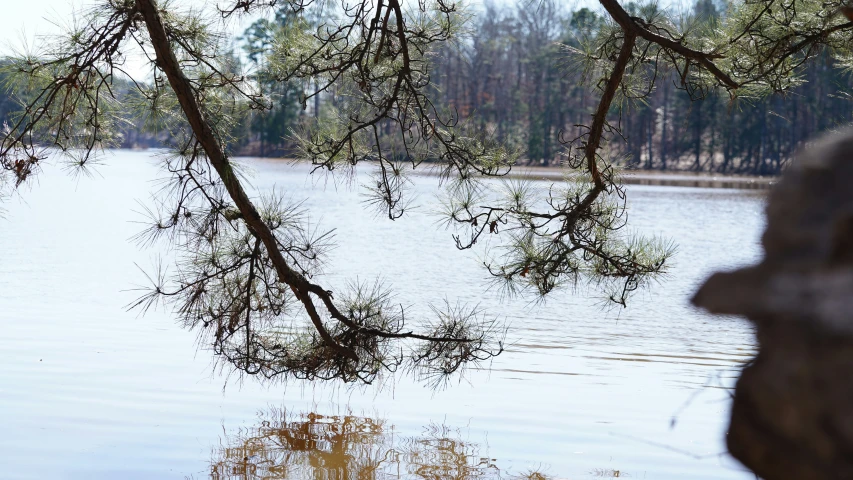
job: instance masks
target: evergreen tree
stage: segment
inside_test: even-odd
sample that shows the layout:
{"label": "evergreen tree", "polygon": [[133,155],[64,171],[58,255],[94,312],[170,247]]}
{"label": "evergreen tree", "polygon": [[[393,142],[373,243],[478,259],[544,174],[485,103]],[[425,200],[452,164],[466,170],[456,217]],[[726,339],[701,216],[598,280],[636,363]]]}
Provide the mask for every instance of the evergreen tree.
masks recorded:
{"label": "evergreen tree", "polygon": [[[173,152],[162,161],[170,182],[151,215],[151,227],[139,236],[144,243],[167,238],[179,255],[174,274],[153,274],[151,290],[135,304],[144,309],[160,301],[170,301],[186,327],[199,330],[224,364],[245,373],[285,381],[291,378],[371,383],[403,366],[429,382],[442,382],[468,364],[486,360],[502,351],[501,326],[474,307],[448,305],[434,308],[434,318],[422,320],[420,333],[409,326],[409,317],[385,286],[356,283],[335,291],[317,282],[332,235],[308,224],[306,212],[279,193],[253,199],[247,194],[232,157],[240,122],[254,111],[277,111],[282,90],[266,88],[271,80],[300,88],[303,109],[312,100],[320,119],[293,133],[300,157],[327,171],[349,169],[368,160],[377,168],[366,188],[373,205],[393,220],[406,213],[408,172],[429,159],[443,168],[446,221],[457,229],[456,244],[462,250],[491,235],[499,252],[485,263],[489,275],[509,292],[528,291],[544,295],[560,287],[586,280],[605,290],[613,301],[624,304],[629,294],[663,272],[672,248],[667,243],[622,235],[625,202],[616,179],[605,165],[598,166],[599,139],[590,142],[576,175],[541,196],[525,182],[486,182],[487,178],[506,175],[518,155],[441,105],[434,95],[432,58],[455,39],[467,20],[458,6],[441,0],[420,3],[410,12],[395,0],[362,3],[354,8],[344,2],[331,12],[326,5],[242,0],[221,13],[226,17],[252,11],[286,8],[285,19],[250,30],[248,48],[262,67],[244,73],[231,48],[198,11],[184,11],[150,0],[106,0],[87,12],[86,23],[37,53],[9,59],[9,84],[24,106],[0,142],[0,184],[8,191],[32,180],[50,154],[58,154],[76,168],[86,169],[104,145],[116,144],[129,105],[112,90],[130,47],[148,51],[154,82],[137,80],[136,114],[166,138]],[[552,38],[555,23],[532,21],[527,28],[543,32],[539,45]],[[383,147],[382,135],[394,138],[396,153]],[[599,120],[591,126],[592,136],[600,136],[604,126]],[[599,111],[607,112],[610,100],[605,99]],[[323,94],[325,111],[316,108]]]}
{"label": "evergreen tree", "polygon": [[298,16],[289,13],[284,9],[278,9],[272,19],[261,18],[247,28],[243,36],[243,47],[250,64],[249,69],[252,79],[269,102],[268,108],[254,110],[249,115],[249,130],[260,145],[257,152],[260,156],[280,155],[289,153],[293,146],[292,142],[288,140],[293,129],[297,128],[302,114],[301,99],[302,90],[295,82],[279,81],[270,69],[268,59],[272,55],[276,36],[286,34],[287,28],[293,28],[300,20]]}

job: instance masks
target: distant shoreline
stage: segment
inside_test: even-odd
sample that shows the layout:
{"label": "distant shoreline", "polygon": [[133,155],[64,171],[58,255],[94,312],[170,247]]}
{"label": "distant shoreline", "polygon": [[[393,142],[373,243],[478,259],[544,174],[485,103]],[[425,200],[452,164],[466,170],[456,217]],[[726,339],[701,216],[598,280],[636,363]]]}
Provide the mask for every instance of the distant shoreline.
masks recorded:
{"label": "distant shoreline", "polygon": [[[701,172],[640,170],[623,170],[620,175],[623,184],[628,185],[665,186],[707,188],[765,190],[770,188],[778,181],[780,177],[721,174]],[[515,166],[507,177],[512,178],[525,178],[534,180],[553,181],[561,179],[564,173],[564,169],[557,167]],[[240,156],[234,158],[279,162],[303,163],[302,161],[290,158]],[[415,171],[415,175],[433,176],[438,174],[428,164]]]}
{"label": "distant shoreline", "polygon": [[[709,188],[750,189],[760,190],[769,189],[778,181],[780,177],[754,176],[697,172],[642,170],[623,170],[620,175],[623,184],[630,185],[669,186]],[[563,170],[558,167],[517,167],[510,173],[510,177],[523,178],[530,178],[538,180],[554,180],[562,178]]]}

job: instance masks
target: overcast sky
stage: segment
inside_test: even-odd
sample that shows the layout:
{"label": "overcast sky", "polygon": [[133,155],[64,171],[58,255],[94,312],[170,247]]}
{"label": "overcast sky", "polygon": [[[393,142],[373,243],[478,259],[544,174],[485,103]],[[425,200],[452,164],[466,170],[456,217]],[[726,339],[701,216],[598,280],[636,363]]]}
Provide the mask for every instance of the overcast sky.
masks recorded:
{"label": "overcast sky", "polygon": [[[37,43],[40,36],[62,33],[66,26],[73,23],[75,12],[83,11],[88,6],[97,4],[97,0],[0,0],[4,3],[0,20],[0,56],[21,50]],[[210,12],[215,12],[216,0],[173,0],[173,4],[182,6],[210,8]],[[125,68],[134,76],[141,75],[147,71],[141,58],[136,58],[132,55]],[[231,22],[229,30],[237,34],[242,33],[252,22],[253,18],[243,18],[237,22]]]}
{"label": "overcast sky", "polygon": [[[66,25],[72,22],[74,12],[85,8],[85,6],[93,4],[94,0],[2,0],[3,4],[0,34],[0,55],[9,53],[14,50],[19,50],[26,44],[33,45],[40,35],[50,35],[62,31],[60,25]],[[564,0],[566,8],[573,9],[583,5],[596,9],[600,8],[597,0]],[[178,5],[215,7],[217,0],[173,0],[173,3]],[[251,23],[251,19],[243,19],[240,23],[231,25],[230,29],[236,33],[240,33]],[[683,0],[658,0],[664,5],[675,3]],[[498,3],[506,2],[511,3],[516,0],[492,0]],[[229,4],[228,0],[219,0]],[[482,0],[475,0],[480,4]]]}

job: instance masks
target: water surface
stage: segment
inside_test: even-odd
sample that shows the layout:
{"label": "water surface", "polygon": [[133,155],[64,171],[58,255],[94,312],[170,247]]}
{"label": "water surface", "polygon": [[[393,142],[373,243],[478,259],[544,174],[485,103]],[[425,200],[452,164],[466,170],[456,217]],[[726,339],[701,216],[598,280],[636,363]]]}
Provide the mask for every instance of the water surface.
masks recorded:
{"label": "water surface", "polygon": [[0,228],[0,479],[289,478],[507,478],[539,472],[553,478],[754,479],[723,452],[729,392],[738,369],[755,351],[752,331],[742,319],[708,316],[687,305],[690,295],[710,272],[753,262],[758,258],[764,193],[749,190],[629,186],[631,228],[672,238],[679,248],[670,277],[633,298],[627,309],[606,309],[584,289],[557,292],[541,305],[522,299],[502,301],[496,292],[483,292],[486,279],[475,254],[456,251],[448,232],[436,226],[433,195],[438,179],[418,178],[419,209],[396,223],[380,219],[362,205],[357,183],[309,180],[307,167],[268,160],[250,160],[256,189],[282,188],[306,203],[321,224],[336,229],[340,246],[332,252],[330,273],[321,280],[332,288],[350,279],[382,276],[416,313],[441,300],[474,302],[509,321],[508,350],[483,370],[468,372],[462,380],[437,393],[402,377],[377,390],[311,385],[264,385],[214,370],[210,352],[198,349],[195,334],[180,329],[166,310],[151,311],[143,317],[124,309],[145,279],[135,264],[148,267],[160,252],[141,249],[128,240],[141,229],[138,200],[146,200],[159,174],[148,152],[115,152],[92,178],[73,179],[51,168],[29,192],[7,202]]}

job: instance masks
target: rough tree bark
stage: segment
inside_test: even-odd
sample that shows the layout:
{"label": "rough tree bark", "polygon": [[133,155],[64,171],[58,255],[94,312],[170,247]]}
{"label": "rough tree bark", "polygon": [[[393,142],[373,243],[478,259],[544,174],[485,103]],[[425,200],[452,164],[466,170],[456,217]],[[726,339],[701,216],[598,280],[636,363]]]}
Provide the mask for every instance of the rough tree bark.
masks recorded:
{"label": "rough tree bark", "polygon": [[736,386],[727,441],[730,453],[765,480],[834,479],[853,479],[853,306],[853,188],[853,129],[839,135],[826,138],[800,153],[770,196],[767,208],[767,227],[762,239],[765,256],[760,264],[732,272],[714,274],[694,297],[694,303],[714,313],[745,315],[755,325],[759,350],[754,360],[744,368]]}

